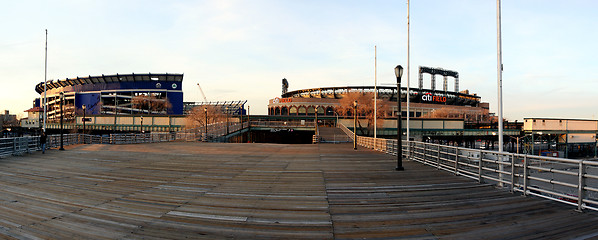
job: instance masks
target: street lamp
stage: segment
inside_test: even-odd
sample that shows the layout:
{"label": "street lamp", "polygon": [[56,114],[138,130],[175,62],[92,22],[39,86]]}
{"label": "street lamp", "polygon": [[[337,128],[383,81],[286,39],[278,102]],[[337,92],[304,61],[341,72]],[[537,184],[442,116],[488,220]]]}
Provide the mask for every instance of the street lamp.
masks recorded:
{"label": "street lamp", "polygon": [[205,122],[204,127],[205,141],[207,141],[207,129],[208,119],[208,115],[207,111],[208,111],[206,107],[204,107]]}
{"label": "street lamp", "polygon": [[318,126],[318,110],[319,106],[317,104],[315,107],[315,135],[319,135]]}
{"label": "street lamp", "polygon": [[357,114],[356,110],[357,106],[357,101],[354,101],[353,106],[354,123],[353,126],[353,146],[355,151],[357,149],[356,138],[356,132],[357,118]]}
{"label": "street lamp", "polygon": [[140,117],[141,122],[140,127],[140,132],[143,133],[143,116]]}
{"label": "street lamp", "polygon": [[82,105],[83,113],[83,120],[82,118],[83,126],[83,134],[85,134],[85,126],[86,118],[85,120],[86,116],[86,105],[84,104]]}
{"label": "street lamp", "polygon": [[60,150],[64,151],[63,142],[64,138],[63,135],[63,127],[64,129],[63,123],[64,113],[63,108],[64,94],[62,91],[60,94],[60,132],[60,146],[59,150]]}
{"label": "street lamp", "polygon": [[226,133],[228,136],[229,132],[229,115],[228,106],[225,108],[226,112]]}
{"label": "street lamp", "polygon": [[397,106],[398,110],[397,117],[397,165],[396,170],[398,171],[402,171],[405,169],[402,165],[402,120],[401,97],[401,79],[403,72],[403,68],[400,64],[395,67],[395,73],[397,81]]}

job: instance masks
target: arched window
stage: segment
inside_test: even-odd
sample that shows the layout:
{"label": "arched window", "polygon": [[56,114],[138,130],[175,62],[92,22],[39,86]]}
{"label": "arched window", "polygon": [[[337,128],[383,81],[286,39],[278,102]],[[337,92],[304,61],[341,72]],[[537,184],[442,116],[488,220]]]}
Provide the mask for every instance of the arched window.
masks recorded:
{"label": "arched window", "polygon": [[303,106],[302,106],[298,108],[298,115],[305,115],[306,113],[306,108]]}
{"label": "arched window", "polygon": [[288,115],[288,108],[286,107],[282,107],[280,113],[282,115]]}
{"label": "arched window", "polygon": [[315,115],[315,108],[313,106],[309,106],[307,109],[307,115]]}
{"label": "arched window", "polygon": [[273,115],[280,115],[280,109],[279,108],[275,108],[275,114]]}
{"label": "arched window", "polygon": [[290,115],[297,115],[297,107],[293,106],[292,106],[289,111]]}
{"label": "arched window", "polygon": [[317,108],[317,111],[318,115],[324,115],[325,113],[324,107],[320,106]]}

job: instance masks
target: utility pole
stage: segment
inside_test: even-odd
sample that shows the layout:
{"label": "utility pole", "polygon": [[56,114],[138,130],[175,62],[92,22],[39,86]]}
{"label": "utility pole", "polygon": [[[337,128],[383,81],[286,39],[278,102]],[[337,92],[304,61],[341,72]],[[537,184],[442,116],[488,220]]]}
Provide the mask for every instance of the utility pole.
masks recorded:
{"label": "utility pole", "polygon": [[44,79],[44,97],[42,101],[43,105],[43,132],[47,131],[46,130],[47,112],[47,87],[47,38],[48,32],[46,28],[45,33],[46,40],[45,43],[45,60]]}
{"label": "utility pole", "polygon": [[[498,125],[498,137],[499,153],[503,153],[503,117],[502,94],[502,73],[503,69],[502,62],[502,54],[501,31],[501,1],[497,0],[497,56],[498,54],[497,68],[498,78],[497,76],[498,94],[498,118],[499,116]],[[501,163],[499,168],[502,172],[505,167]],[[499,175],[500,180],[504,179],[503,178],[503,174],[501,172]],[[498,185],[502,188],[503,184],[501,180]],[[498,161],[502,161],[502,154],[501,157]]]}

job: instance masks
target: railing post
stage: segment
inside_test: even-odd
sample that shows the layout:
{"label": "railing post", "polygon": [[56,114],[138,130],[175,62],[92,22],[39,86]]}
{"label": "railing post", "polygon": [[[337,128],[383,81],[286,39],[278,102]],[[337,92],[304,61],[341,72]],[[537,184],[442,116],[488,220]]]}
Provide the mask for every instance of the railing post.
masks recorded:
{"label": "railing post", "polygon": [[414,154],[415,148],[414,150],[415,144],[415,142],[408,140],[409,146],[409,156],[407,158],[408,161],[411,160],[411,156]]}
{"label": "railing post", "polygon": [[524,155],[524,162],[523,160],[524,166],[524,176],[523,183],[524,181],[523,187],[523,191],[525,196],[527,196],[528,178],[529,173],[528,166],[528,162],[527,155],[528,154]]}
{"label": "railing post", "polygon": [[482,150],[479,150],[479,154],[478,158],[479,162],[478,176],[479,180],[478,178],[479,183],[483,183],[484,182],[483,175],[483,154]]}
{"label": "railing post", "polygon": [[511,185],[510,192],[513,193],[514,193],[515,183],[515,157],[513,153],[511,153]]}
{"label": "railing post", "polygon": [[436,145],[438,146],[437,159],[437,169],[440,169],[440,160],[441,150],[441,146],[440,144]]}
{"label": "railing post", "polygon": [[583,211],[583,200],[585,197],[585,192],[584,188],[585,184],[585,177],[584,179],[585,170],[583,162],[585,162],[583,160],[579,160],[578,187],[578,204],[577,211]]}
{"label": "railing post", "polygon": [[459,155],[459,151],[458,147],[455,147],[455,162],[454,167],[455,173],[453,174],[458,175],[458,163]]}
{"label": "railing post", "polygon": [[[427,161],[427,153],[426,155],[427,150],[427,146],[424,142],[423,147],[423,151],[421,155],[421,157],[424,163],[427,163],[428,159]],[[410,146],[410,150],[412,151],[415,146]],[[413,153],[408,154],[411,156],[412,154]]]}
{"label": "railing post", "polygon": [[18,150],[17,144],[17,140],[16,138],[12,138],[13,144],[13,154],[11,155],[16,155],[17,153],[17,148]]}

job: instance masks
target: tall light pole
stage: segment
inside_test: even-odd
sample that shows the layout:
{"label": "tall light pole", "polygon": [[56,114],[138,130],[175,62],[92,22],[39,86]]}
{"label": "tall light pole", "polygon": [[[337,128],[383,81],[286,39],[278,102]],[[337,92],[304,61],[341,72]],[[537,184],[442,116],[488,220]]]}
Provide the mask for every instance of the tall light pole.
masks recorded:
{"label": "tall light pole", "polygon": [[43,132],[47,131],[46,130],[47,110],[47,37],[48,33],[46,28],[45,32],[46,32],[45,51],[45,64],[44,83],[44,97],[42,101],[43,105]]}
{"label": "tall light pole", "polygon": [[248,141],[251,143],[252,138],[251,137],[250,120],[250,106],[247,106],[248,110],[247,109],[248,129]]}
{"label": "tall light pole", "polygon": [[[407,101],[406,99],[407,105],[407,119],[406,124],[407,122],[406,131],[406,139],[410,141],[410,4],[409,0],[407,0],[408,13],[407,18],[408,29],[407,40]],[[410,145],[408,145],[408,151],[411,150],[409,149]],[[409,154],[408,156],[408,160],[410,158]]]}
{"label": "tall light pole", "polygon": [[204,107],[205,122],[204,126],[205,140],[206,142],[207,140],[207,133],[208,129],[207,131],[208,121],[208,111],[206,107]]}
{"label": "tall light pole", "polygon": [[374,144],[376,144],[377,132],[377,46],[375,46],[375,75],[374,94]]}
{"label": "tall light pole", "polygon": [[229,132],[229,113],[228,108],[229,110],[228,105],[225,109],[226,113],[226,133],[228,136]]}
{"label": "tall light pole", "polygon": [[64,94],[62,91],[60,94],[60,131],[60,146],[59,150],[65,151],[63,150],[65,150],[63,146],[63,127],[64,129],[63,124],[64,112],[63,110]]}
{"label": "tall light pole", "polygon": [[357,141],[356,135],[357,117],[357,110],[356,112],[357,105],[357,101],[354,101],[353,106],[354,123],[353,126],[353,147],[355,151],[357,149],[357,145],[356,141]]}
{"label": "tall light pole", "polygon": [[398,171],[402,171],[405,169],[402,165],[402,120],[401,97],[401,79],[403,72],[403,68],[400,64],[395,67],[395,73],[397,81],[397,106],[398,110],[397,115],[397,165],[396,170]]}
{"label": "tall light pole", "polygon": [[143,116],[140,117],[141,121],[140,128],[140,132],[143,133]]}
{"label": "tall light pole", "polygon": [[320,106],[316,105],[315,108],[315,135],[319,135],[318,128],[318,107]]}
{"label": "tall light pole", "polygon": [[85,134],[85,130],[86,118],[86,105],[84,104],[82,105],[83,113],[83,120],[82,118],[83,126],[83,134]]}
{"label": "tall light pole", "polygon": [[[503,117],[502,94],[502,72],[503,68],[502,63],[502,54],[501,31],[501,4],[500,0],[497,0],[497,53],[498,57],[497,66],[498,78],[497,76],[498,94],[498,113],[499,117],[498,126],[498,130],[499,152],[502,153],[503,151]],[[502,171],[504,167],[503,164],[500,164],[500,170]],[[500,180],[504,179],[503,178],[503,174],[501,172],[500,176]],[[499,184],[502,188],[502,180]],[[502,161],[502,159],[499,160]]]}

